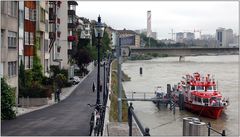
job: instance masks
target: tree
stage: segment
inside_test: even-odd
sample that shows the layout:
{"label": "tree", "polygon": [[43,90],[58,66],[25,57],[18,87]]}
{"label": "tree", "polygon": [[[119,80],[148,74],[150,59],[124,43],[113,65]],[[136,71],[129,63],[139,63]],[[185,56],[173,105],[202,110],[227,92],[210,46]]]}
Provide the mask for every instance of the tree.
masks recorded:
{"label": "tree", "polygon": [[7,120],[12,119],[16,117],[16,114],[14,110],[13,109],[13,108],[15,104],[15,98],[14,89],[9,86],[6,82],[4,78],[1,78],[1,118],[2,120],[7,119]]}

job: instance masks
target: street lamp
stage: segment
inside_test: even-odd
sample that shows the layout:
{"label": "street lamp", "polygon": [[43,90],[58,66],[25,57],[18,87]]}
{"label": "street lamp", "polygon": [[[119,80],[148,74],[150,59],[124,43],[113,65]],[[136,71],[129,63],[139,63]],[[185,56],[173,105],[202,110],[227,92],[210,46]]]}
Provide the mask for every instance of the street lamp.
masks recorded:
{"label": "street lamp", "polygon": [[98,40],[97,50],[98,52],[98,56],[97,60],[98,58],[98,62],[97,77],[97,99],[96,104],[100,104],[100,43],[101,45],[100,41],[103,36],[104,30],[104,26],[101,22],[101,18],[99,14],[98,21],[95,26],[94,30],[95,32],[95,36]]}

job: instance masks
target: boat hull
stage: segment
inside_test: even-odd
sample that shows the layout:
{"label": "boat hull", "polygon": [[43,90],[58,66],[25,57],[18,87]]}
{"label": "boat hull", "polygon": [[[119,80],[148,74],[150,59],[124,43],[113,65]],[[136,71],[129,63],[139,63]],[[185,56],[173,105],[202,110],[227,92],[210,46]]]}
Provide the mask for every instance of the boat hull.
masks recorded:
{"label": "boat hull", "polygon": [[188,109],[189,110],[194,113],[197,113],[198,115],[207,117],[211,118],[216,119],[220,117],[222,112],[224,108],[225,107],[221,107],[205,106],[193,104],[189,102],[185,102],[184,104],[184,108]]}

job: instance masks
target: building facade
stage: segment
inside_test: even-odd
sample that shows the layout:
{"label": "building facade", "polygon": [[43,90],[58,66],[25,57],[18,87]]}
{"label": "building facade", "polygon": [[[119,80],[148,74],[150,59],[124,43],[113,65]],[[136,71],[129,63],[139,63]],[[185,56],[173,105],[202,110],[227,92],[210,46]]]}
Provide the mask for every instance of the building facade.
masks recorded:
{"label": "building facade", "polygon": [[216,30],[216,34],[217,46],[220,47],[229,47],[229,43],[230,44],[234,43],[233,32],[233,30],[231,29],[219,28]]}
{"label": "building facade", "polygon": [[1,1],[1,51],[1,63],[0,68],[1,72],[0,76],[6,78],[8,84],[15,89],[15,93],[16,101],[17,103],[18,93],[18,41],[19,43],[18,38],[19,36],[18,31],[18,7],[19,3],[16,1]]}
{"label": "building facade", "polygon": [[126,37],[130,37],[133,36],[134,38],[134,44],[133,45],[129,45],[127,46],[134,47],[140,47],[141,43],[141,40],[140,35],[135,32],[131,30],[128,30],[124,29],[122,30],[118,30],[117,32],[120,38]]}

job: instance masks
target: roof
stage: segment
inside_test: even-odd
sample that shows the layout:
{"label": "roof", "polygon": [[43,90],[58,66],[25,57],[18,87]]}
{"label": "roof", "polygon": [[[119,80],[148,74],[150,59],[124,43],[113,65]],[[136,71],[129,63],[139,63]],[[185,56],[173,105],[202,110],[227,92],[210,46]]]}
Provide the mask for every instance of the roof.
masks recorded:
{"label": "roof", "polygon": [[134,31],[132,30],[128,30],[124,29],[122,30],[118,30],[116,31],[120,34],[138,34]]}

